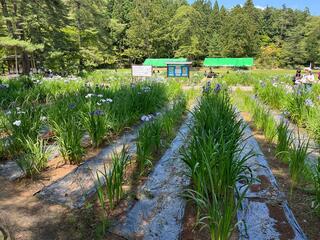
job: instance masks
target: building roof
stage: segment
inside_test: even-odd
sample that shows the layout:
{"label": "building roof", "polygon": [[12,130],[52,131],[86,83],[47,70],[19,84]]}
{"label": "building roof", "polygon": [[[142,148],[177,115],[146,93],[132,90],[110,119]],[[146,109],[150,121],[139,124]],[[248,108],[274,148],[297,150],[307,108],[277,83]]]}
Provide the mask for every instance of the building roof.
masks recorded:
{"label": "building roof", "polygon": [[254,59],[252,58],[206,58],[203,65],[207,67],[252,67],[254,63]]}
{"label": "building roof", "polygon": [[192,65],[192,62],[168,62],[165,64],[170,65]]}
{"label": "building roof", "polygon": [[185,58],[163,58],[155,59],[150,58],[146,59],[143,65],[147,66],[160,67],[166,67],[168,62],[172,63],[172,62],[176,63],[177,62],[185,62],[188,60]]}

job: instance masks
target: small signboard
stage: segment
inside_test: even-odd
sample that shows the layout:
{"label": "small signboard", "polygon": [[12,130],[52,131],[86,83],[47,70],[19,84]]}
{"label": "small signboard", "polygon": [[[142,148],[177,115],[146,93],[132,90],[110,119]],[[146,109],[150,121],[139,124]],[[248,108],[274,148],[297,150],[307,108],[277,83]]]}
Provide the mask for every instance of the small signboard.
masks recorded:
{"label": "small signboard", "polygon": [[193,62],[178,62],[174,63],[174,62],[169,63],[171,62],[167,63],[167,77],[190,77],[190,71],[192,63]]}
{"label": "small signboard", "polygon": [[136,65],[132,65],[132,76],[135,77],[152,77],[153,71],[152,66],[144,66]]}

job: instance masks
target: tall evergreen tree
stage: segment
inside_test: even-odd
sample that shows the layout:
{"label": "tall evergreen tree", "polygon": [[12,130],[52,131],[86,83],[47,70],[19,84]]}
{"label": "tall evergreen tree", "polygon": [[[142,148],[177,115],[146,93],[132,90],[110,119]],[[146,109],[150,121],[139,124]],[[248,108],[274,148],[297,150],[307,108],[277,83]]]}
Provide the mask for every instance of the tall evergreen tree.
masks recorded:
{"label": "tall evergreen tree", "polygon": [[209,23],[209,27],[211,31],[209,33],[208,53],[207,55],[210,56],[221,56],[221,48],[222,50],[221,41],[222,19],[222,14],[221,16],[219,5],[217,0],[216,0],[214,4],[213,8],[210,14]]}
{"label": "tall evergreen tree", "polygon": [[228,16],[225,21],[223,27],[222,36],[222,40],[224,48],[223,51],[223,55],[230,57],[251,57],[256,55],[258,50],[258,46],[257,31],[256,25],[251,17],[247,15],[243,9],[239,6],[234,8]]}
{"label": "tall evergreen tree", "polygon": [[101,67],[115,66],[132,62],[141,62],[147,57],[165,57],[182,56],[197,60],[202,59],[206,56],[219,56],[236,57],[253,56],[259,58],[258,63],[275,66],[298,65],[306,64],[310,61],[314,63],[319,63],[319,23],[316,17],[311,17],[308,8],[303,11],[290,9],[284,6],[280,9],[269,7],[263,10],[255,7],[253,0],[244,0],[244,6],[239,5],[227,10],[223,5],[220,9],[216,0],[212,8],[210,0],[196,0],[191,4],[186,0],[39,0],[35,1],[15,0],[0,0],[0,33],[1,41],[0,58],[5,59],[8,55],[22,56],[23,73],[28,74],[31,66],[36,67],[49,68],[56,72],[74,73]]}
{"label": "tall evergreen tree", "polygon": [[132,62],[142,61],[145,57],[164,57],[169,56],[168,47],[169,40],[167,36],[168,30],[168,23],[171,16],[164,9],[169,8],[170,1],[166,0],[134,0],[133,4],[133,8],[130,14],[130,26],[127,32],[126,41],[128,47],[124,53],[130,60]]}
{"label": "tall evergreen tree", "polygon": [[[204,54],[202,51],[201,45],[200,43],[203,31],[201,28],[201,14],[196,9],[191,6],[182,6],[178,8],[175,15],[170,22],[172,38],[172,43],[174,47],[175,52],[175,56],[182,57],[186,57],[190,56],[193,59],[198,57]],[[197,52],[197,55],[193,54]]]}
{"label": "tall evergreen tree", "polygon": [[306,30],[306,36],[303,41],[304,48],[306,53],[306,61],[310,61],[314,66],[316,64],[314,63],[320,64],[320,17],[309,17],[305,28]]}

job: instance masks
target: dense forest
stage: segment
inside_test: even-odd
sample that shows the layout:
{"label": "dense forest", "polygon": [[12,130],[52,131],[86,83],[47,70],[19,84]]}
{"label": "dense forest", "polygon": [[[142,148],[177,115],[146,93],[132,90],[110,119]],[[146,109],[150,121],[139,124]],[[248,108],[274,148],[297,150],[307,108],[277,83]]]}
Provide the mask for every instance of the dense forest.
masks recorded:
{"label": "dense forest", "polygon": [[5,70],[17,58],[24,73],[29,73],[31,68],[51,69],[55,72],[62,73],[77,73],[97,68],[116,67],[126,66],[132,63],[141,63],[146,57],[186,57],[197,62],[208,56],[213,57],[255,57],[257,66],[266,67],[294,67],[298,65],[315,64],[320,63],[320,17],[312,16],[307,8],[303,11],[290,9],[284,6],[280,9],[269,7],[262,9],[256,8],[252,0],[245,1],[242,6],[238,5],[230,9],[218,5],[217,1],[212,3],[205,0],[197,0],[190,4],[185,0],[39,0],[35,1],[15,0],[0,0],[1,13],[0,18],[0,66]]}

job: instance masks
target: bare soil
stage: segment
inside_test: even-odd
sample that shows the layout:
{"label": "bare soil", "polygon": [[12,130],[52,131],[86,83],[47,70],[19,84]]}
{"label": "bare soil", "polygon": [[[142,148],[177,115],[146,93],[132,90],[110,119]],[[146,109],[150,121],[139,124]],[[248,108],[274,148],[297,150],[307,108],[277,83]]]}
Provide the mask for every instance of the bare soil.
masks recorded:
{"label": "bare soil", "polygon": [[[78,166],[66,164],[61,156],[48,162],[48,167],[38,176],[32,179],[25,178],[12,182],[0,176],[0,232],[5,232],[11,239],[22,240],[31,240],[44,239],[48,240],[55,239],[97,239],[100,233],[96,233],[99,223],[99,218],[101,210],[96,203],[95,199],[88,201],[87,206],[79,210],[71,210],[62,206],[48,203],[40,199],[35,195],[45,187],[62,178],[74,170]],[[100,152],[101,148],[95,149],[91,148],[87,148],[87,152],[83,159],[89,159]],[[109,140],[103,145],[107,146],[110,142],[118,137],[116,134],[109,136]]]}
{"label": "bare soil", "polygon": [[194,204],[190,202],[188,202],[186,207],[185,212],[183,227],[181,237],[181,239],[187,240],[191,240],[195,239],[200,240],[206,240],[210,239],[210,233],[208,228],[203,228],[201,229],[202,226],[196,226],[196,217],[197,213],[196,208]]}
{"label": "bare soil", "polygon": [[[309,239],[320,240],[320,219],[314,212],[312,208],[312,194],[306,190],[305,186],[301,186],[294,188],[292,194],[290,192],[291,186],[291,182],[289,172],[289,168],[288,164],[281,162],[276,156],[275,148],[276,148],[275,144],[269,143],[265,138],[262,132],[257,129],[254,124],[251,120],[249,113],[243,112],[242,111],[242,115],[251,128],[254,136],[258,142],[264,155],[265,155],[273,174],[276,178],[281,191],[285,194],[289,202],[289,206],[294,214],[295,217],[302,229]],[[272,213],[276,214],[276,210],[272,207],[268,209],[270,209]]]}
{"label": "bare soil", "polygon": [[[211,239],[210,233],[209,229],[204,227],[200,225],[196,225],[196,216],[197,214],[196,207],[193,203],[189,201],[187,204],[185,211],[183,226],[182,230],[181,239],[186,240],[207,240]],[[239,239],[239,235],[236,227],[233,232],[231,237],[230,240],[235,240]]]}
{"label": "bare soil", "polygon": [[[77,210],[71,210],[62,206],[49,203],[39,199],[36,195],[42,188],[51,184],[74,170],[78,166],[65,164],[62,157],[57,157],[49,162],[47,169],[40,174],[37,178],[31,179],[25,178],[12,182],[0,177],[0,238],[2,233],[9,235],[11,239],[22,240],[56,240],[105,239],[117,240],[122,238],[109,232],[102,234],[102,226],[101,222],[102,216],[107,216],[109,225],[121,217],[134,205],[138,188],[148,178],[139,176],[135,159],[132,160],[126,170],[126,179],[124,187],[125,195],[113,210],[103,211],[100,206],[96,197],[88,200],[84,208]],[[101,149],[88,149],[85,159],[95,156]],[[154,163],[160,158],[166,149],[162,149],[154,158]],[[146,171],[145,176],[147,176],[152,170],[151,168]],[[113,139],[118,136],[112,136]]]}
{"label": "bare soil", "polygon": [[87,231],[80,231],[85,226],[90,225],[88,220],[91,216],[86,217],[87,211],[85,210],[71,212],[70,210],[58,205],[49,204],[39,199],[34,195],[45,186],[64,176],[77,166],[63,165],[57,158],[50,163],[50,167],[45,171],[36,179],[22,179],[18,181],[12,182],[0,177],[1,186],[0,187],[0,226],[6,230],[10,235],[11,239],[23,240],[34,239],[81,239]]}

